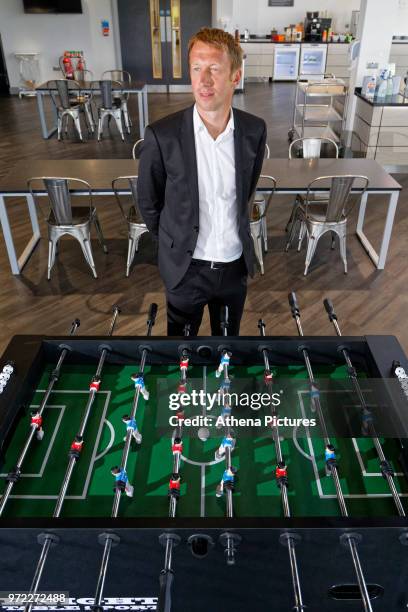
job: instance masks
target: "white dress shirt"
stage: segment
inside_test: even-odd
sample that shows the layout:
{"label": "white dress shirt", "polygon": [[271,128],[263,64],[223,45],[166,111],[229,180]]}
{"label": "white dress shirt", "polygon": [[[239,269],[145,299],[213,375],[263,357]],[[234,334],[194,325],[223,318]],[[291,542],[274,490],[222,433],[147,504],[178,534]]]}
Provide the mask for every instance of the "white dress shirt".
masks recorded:
{"label": "white dress shirt", "polygon": [[220,262],[229,262],[238,259],[242,253],[242,243],[239,237],[238,228],[238,214],[236,194],[236,187],[234,141],[234,121],[232,108],[228,123],[224,131],[215,139],[210,135],[197,110],[194,105],[193,118],[199,194],[199,231],[196,247],[193,254],[193,258]]}

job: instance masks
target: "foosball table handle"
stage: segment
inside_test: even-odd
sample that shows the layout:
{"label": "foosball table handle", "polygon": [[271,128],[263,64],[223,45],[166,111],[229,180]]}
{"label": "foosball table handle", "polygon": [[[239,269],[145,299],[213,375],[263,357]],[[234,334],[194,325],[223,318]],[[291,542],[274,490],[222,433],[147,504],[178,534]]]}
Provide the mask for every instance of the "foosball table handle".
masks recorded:
{"label": "foosball table handle", "polygon": [[159,582],[160,588],[157,607],[157,612],[171,612],[171,597],[172,587],[174,579],[174,574],[172,570],[163,570],[160,574],[159,578]]}
{"label": "foosball table handle", "polygon": [[334,310],[334,306],[332,302],[329,298],[325,298],[323,302],[325,309],[328,314],[329,318],[330,321],[337,320],[337,316]]}

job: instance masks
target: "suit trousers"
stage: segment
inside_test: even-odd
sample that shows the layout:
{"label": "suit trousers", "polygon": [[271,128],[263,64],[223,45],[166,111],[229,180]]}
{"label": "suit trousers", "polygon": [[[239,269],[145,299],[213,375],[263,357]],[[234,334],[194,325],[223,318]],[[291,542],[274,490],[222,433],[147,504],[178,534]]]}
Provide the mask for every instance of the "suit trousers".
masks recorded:
{"label": "suit trousers", "polygon": [[193,259],[185,275],[179,284],[172,290],[166,289],[167,309],[167,332],[169,336],[183,336],[185,325],[190,323],[190,335],[197,335],[202,319],[205,306],[208,305],[211,325],[211,332],[213,336],[223,335],[220,324],[222,306],[228,306],[229,318],[228,335],[238,335],[247,292],[247,269],[243,255],[238,260],[224,264],[217,264],[215,268],[211,268],[208,263]]}

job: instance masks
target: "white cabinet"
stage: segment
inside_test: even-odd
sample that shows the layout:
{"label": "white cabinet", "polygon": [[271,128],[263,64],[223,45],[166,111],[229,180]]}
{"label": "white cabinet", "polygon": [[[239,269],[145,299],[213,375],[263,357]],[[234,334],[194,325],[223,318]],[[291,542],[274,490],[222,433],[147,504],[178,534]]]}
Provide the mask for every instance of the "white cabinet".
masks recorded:
{"label": "white cabinet", "polygon": [[255,43],[241,43],[241,47],[242,47],[246,56],[245,65],[245,79],[252,79],[256,80],[261,79],[267,79],[272,78],[273,74],[274,53],[275,45],[269,42],[259,43],[253,42]]}
{"label": "white cabinet", "polygon": [[333,73],[335,76],[344,80],[347,85],[349,83],[350,73],[349,69],[350,65],[349,52],[349,44],[339,43],[329,43],[327,52],[326,73]]}

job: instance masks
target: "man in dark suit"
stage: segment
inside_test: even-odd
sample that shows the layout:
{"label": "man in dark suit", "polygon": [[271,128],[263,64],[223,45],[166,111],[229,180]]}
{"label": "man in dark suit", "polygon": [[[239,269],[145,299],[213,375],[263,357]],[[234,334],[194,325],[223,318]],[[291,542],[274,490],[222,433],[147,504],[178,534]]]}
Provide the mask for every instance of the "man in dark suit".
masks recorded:
{"label": "man in dark suit", "polygon": [[220,314],[222,304],[229,307],[229,335],[238,335],[247,289],[247,274],[253,276],[255,260],[249,222],[249,206],[261,171],[266,139],[266,126],[263,120],[240,110],[231,108],[234,91],[241,78],[242,50],[231,35],[221,30],[206,28],[199,31],[189,42],[189,57],[190,73],[195,105],[147,126],[139,167],[138,196],[141,213],[150,232],[158,241],[158,257],[159,269],[166,288],[168,335],[183,335],[185,323],[190,323],[190,334],[196,336],[202,319],[204,307],[208,304],[212,334],[221,335]]}

